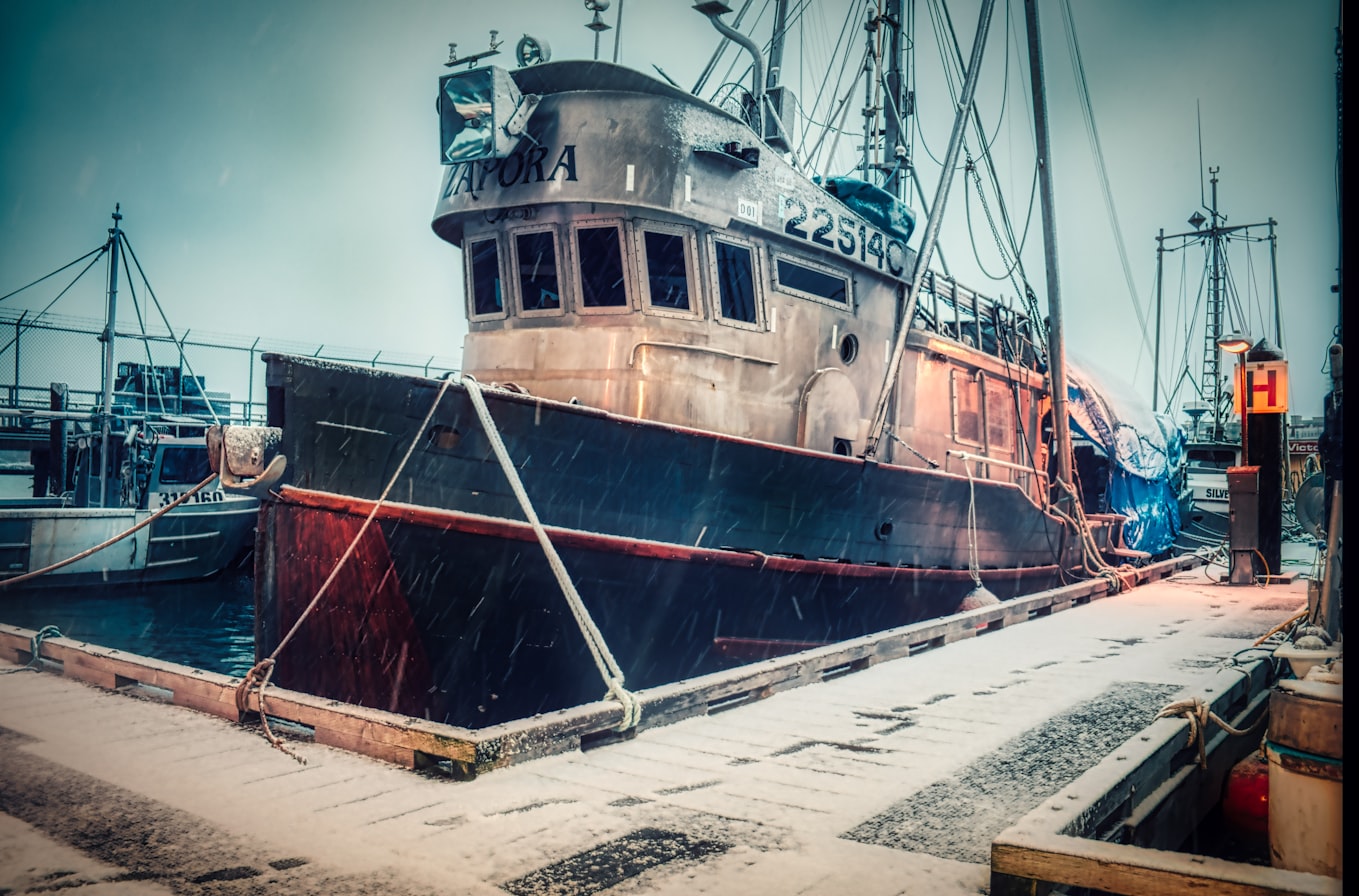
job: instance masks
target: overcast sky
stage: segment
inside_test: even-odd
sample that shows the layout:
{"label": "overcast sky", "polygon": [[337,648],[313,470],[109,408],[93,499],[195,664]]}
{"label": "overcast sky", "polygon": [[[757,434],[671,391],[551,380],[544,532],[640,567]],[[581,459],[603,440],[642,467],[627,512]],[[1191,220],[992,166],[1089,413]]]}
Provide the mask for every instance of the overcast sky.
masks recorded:
{"label": "overcast sky", "polygon": [[[462,56],[486,48],[493,27],[505,43],[496,63],[513,68],[515,42],[526,32],[549,43],[553,59],[593,56],[590,14],[579,0],[522,0],[365,3],[357,0],[129,0],[5,0],[0,15],[0,296],[101,244],[115,203],[121,203],[125,228],[173,327],[459,358],[463,333],[459,252],[436,239],[429,226],[440,176],[434,96],[451,41]],[[1129,278],[1147,317],[1156,285],[1156,232],[1179,233],[1201,201],[1202,165],[1220,167],[1220,205],[1233,225],[1276,220],[1284,347],[1292,364],[1293,413],[1317,416],[1328,381],[1323,364],[1336,320],[1337,237],[1336,148],[1336,0],[1072,1],[1072,15],[1129,271],[1125,277],[1078,102],[1058,3],[1041,0],[1052,132],[1064,319],[1073,354],[1097,359],[1149,391],[1151,358],[1129,291]],[[650,73],[655,65],[690,88],[716,44],[715,33],[688,0],[613,0],[600,55],[611,59],[617,34],[621,63]],[[1274,338],[1266,248],[1235,268],[1247,330]],[[985,292],[1014,293],[969,273],[973,249],[964,229],[965,194],[957,181],[940,244],[954,272]],[[1026,65],[997,38],[983,63],[984,95],[1027,82]],[[1198,293],[1200,262],[1191,258],[1181,287],[1181,253],[1167,264],[1167,304]],[[947,124],[926,114],[947,105],[927,95],[922,74],[921,123],[937,153],[947,140]],[[97,288],[64,298],[54,312],[99,317],[103,299]],[[964,53],[971,46],[977,3],[951,9]],[[1197,376],[1202,322],[1181,322],[1168,307],[1168,327],[1187,331]],[[997,130],[997,146],[1031,128],[1021,108]],[[1011,209],[1026,207],[1028,180],[1012,172],[1006,181]],[[1007,152],[1016,172],[1032,171],[1032,145],[1019,142]],[[1023,21],[1019,2],[997,5],[995,28]],[[840,0],[821,0],[827,28],[838,28]],[[1041,255],[1026,255],[1030,275],[1045,296]],[[13,307],[46,305],[51,292],[8,300]],[[921,175],[931,196],[938,174],[922,164]],[[921,12],[916,44],[933,42]]]}

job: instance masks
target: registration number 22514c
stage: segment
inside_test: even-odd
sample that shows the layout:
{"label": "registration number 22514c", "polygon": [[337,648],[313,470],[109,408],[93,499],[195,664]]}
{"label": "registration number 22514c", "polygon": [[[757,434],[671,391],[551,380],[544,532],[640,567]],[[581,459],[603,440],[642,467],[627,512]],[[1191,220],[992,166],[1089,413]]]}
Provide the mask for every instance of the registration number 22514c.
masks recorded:
{"label": "registration number 22514c", "polygon": [[826,207],[816,206],[809,207],[805,201],[795,196],[783,196],[781,210],[786,234],[834,250],[847,257],[856,257],[863,263],[876,265],[879,270],[886,268],[894,277],[905,275],[906,250],[903,242],[872,228],[850,216],[836,214]]}

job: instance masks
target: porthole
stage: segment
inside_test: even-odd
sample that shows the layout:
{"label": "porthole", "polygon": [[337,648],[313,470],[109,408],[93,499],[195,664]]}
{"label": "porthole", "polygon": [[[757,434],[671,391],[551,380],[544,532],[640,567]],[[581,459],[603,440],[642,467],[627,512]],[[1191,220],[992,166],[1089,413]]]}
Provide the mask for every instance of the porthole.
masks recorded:
{"label": "porthole", "polygon": [[837,455],[847,457],[852,455],[852,445],[849,439],[835,438],[833,444],[833,453]]}
{"label": "porthole", "polygon": [[859,350],[859,342],[857,338],[854,334],[846,334],[842,339],[840,343],[839,350],[840,358],[844,364],[849,365],[853,363],[857,358]]}

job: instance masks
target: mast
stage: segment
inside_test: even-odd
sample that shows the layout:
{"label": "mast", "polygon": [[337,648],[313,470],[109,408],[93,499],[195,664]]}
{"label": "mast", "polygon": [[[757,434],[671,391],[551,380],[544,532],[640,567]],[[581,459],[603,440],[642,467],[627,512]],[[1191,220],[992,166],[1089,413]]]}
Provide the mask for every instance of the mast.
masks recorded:
{"label": "mast", "polygon": [[115,224],[109,230],[107,246],[110,251],[110,261],[108,281],[106,326],[101,337],[104,343],[103,374],[101,409],[100,490],[99,507],[107,506],[107,481],[110,462],[109,452],[113,405],[112,398],[114,378],[116,305],[118,281],[118,265],[122,236],[119,224],[121,219],[120,204],[116,204],[112,217]]}
{"label": "mast", "polygon": [[1209,168],[1211,188],[1210,217],[1210,256],[1209,297],[1204,346],[1204,361],[1201,386],[1206,390],[1213,413],[1213,425],[1210,435],[1213,440],[1222,441],[1225,437],[1224,411],[1221,392],[1220,350],[1216,339],[1223,334],[1222,323],[1223,302],[1221,286],[1221,245],[1222,239],[1217,201],[1218,167]]}
{"label": "mast", "polygon": [[[1187,222],[1195,227],[1195,231],[1166,235],[1162,230],[1158,238],[1158,301],[1160,293],[1160,254],[1166,239],[1183,241],[1175,248],[1182,248],[1194,243],[1208,244],[1208,299],[1204,320],[1203,356],[1199,386],[1201,395],[1211,412],[1212,418],[1206,437],[1211,442],[1225,442],[1226,418],[1230,408],[1223,390],[1219,338],[1224,335],[1224,316],[1226,300],[1224,242],[1231,234],[1267,225],[1261,223],[1225,226],[1226,218],[1218,209],[1218,167],[1210,167],[1211,198],[1206,209],[1210,217],[1206,219],[1197,209]],[[1268,220],[1276,339],[1280,348],[1282,342],[1277,280],[1275,222],[1272,218]],[[1159,377],[1159,363],[1155,375]]]}
{"label": "mast", "polygon": [[886,36],[888,65],[885,75],[885,92],[883,124],[883,145],[884,155],[880,167],[883,174],[881,186],[902,202],[906,199],[906,171],[909,161],[905,145],[905,120],[909,112],[903,87],[904,79],[902,68],[902,33],[904,25],[904,0],[888,0],[885,12],[880,18],[888,28]]}
{"label": "mast", "polygon": [[771,36],[765,88],[769,90],[779,86],[782,78],[781,74],[786,25],[787,0],[776,0],[775,6],[774,25]]}
{"label": "mast", "polygon": [[943,213],[960,151],[968,114],[974,100],[982,55],[994,6],[994,0],[983,0],[980,12],[970,60],[950,139],[941,170],[940,178],[910,282],[910,289],[904,304],[891,357],[877,398],[864,452],[865,457],[873,457],[886,425],[888,402],[895,386],[908,335],[911,329],[921,290],[924,284],[942,220]]}
{"label": "mast", "polygon": [[1028,35],[1030,68],[1038,160],[1039,187],[1044,235],[1049,314],[1049,371],[1054,440],[1056,444],[1059,483],[1063,486],[1059,504],[1067,499],[1072,481],[1069,423],[1066,406],[1067,390],[1064,341],[1060,296],[1060,282],[1056,243],[1055,212],[1052,187],[1050,146],[1041,45],[1035,0],[1024,0],[1025,16]]}
{"label": "mast", "polygon": [[1164,242],[1164,227],[1158,231],[1157,242],[1157,274],[1155,303],[1154,346],[1154,352],[1152,384],[1152,412],[1159,411],[1158,389],[1160,376],[1160,368],[1161,337],[1163,298],[1162,294]]}

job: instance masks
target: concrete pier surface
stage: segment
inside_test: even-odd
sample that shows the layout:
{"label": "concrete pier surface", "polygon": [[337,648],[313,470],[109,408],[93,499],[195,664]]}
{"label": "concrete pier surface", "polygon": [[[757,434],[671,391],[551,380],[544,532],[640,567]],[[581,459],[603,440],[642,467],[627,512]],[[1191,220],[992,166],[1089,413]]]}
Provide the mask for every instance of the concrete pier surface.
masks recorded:
{"label": "concrete pier surface", "polygon": [[74,889],[83,894],[562,894],[854,894],[860,896],[987,893],[991,839],[1144,728],[1166,704],[1189,694],[1273,628],[1303,610],[1317,549],[1310,542],[1285,542],[1284,581],[1264,586],[1227,586],[1222,566],[1200,566],[1104,599],[727,710],[644,731],[628,740],[526,762],[459,783],[313,743],[289,743],[304,764],[269,745],[256,730],[139,694],[103,690],[62,676],[24,670],[0,678],[0,894]]}

